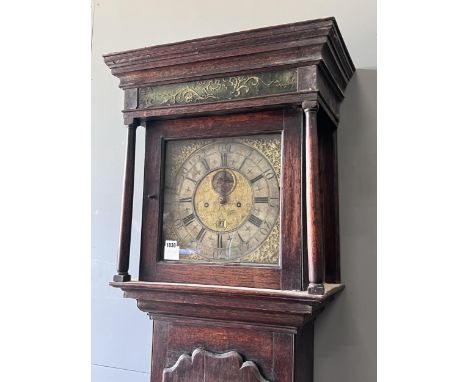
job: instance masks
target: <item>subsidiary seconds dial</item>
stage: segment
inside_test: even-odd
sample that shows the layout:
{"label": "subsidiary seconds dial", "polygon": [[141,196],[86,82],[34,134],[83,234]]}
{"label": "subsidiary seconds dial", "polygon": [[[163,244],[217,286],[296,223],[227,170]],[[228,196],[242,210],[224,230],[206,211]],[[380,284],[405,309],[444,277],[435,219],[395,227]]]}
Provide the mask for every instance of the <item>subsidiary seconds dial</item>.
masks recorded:
{"label": "subsidiary seconds dial", "polygon": [[271,234],[279,216],[279,200],[280,194],[278,178],[270,161],[255,147],[232,139],[217,139],[192,152],[177,170],[170,186],[170,192],[166,192],[165,216],[171,232],[175,233],[180,250],[181,260],[187,255],[197,255],[198,259],[207,261],[238,262],[245,256],[259,248]]}

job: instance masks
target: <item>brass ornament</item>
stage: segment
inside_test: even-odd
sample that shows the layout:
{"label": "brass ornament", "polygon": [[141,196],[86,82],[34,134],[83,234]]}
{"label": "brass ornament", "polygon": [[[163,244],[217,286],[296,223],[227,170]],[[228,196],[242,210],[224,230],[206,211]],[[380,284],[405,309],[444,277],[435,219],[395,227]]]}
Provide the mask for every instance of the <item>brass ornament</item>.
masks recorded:
{"label": "brass ornament", "polygon": [[242,143],[246,144],[254,148],[263,154],[269,161],[279,181],[281,180],[281,138],[278,137],[274,138],[267,136],[261,136],[263,137],[242,138]]}
{"label": "brass ornament", "polygon": [[223,170],[218,170],[210,173],[200,182],[195,192],[195,199],[194,201],[196,214],[202,223],[208,228],[214,231],[221,232],[229,232],[235,230],[245,221],[249,214],[252,204],[252,190],[248,181],[243,175],[236,171],[228,170],[235,177],[236,181],[233,188],[226,197],[227,199],[226,203],[219,203],[220,195],[213,187],[213,179],[217,174],[221,174]]}
{"label": "brass ornament", "polygon": [[166,174],[166,179],[172,179],[176,177],[177,172],[190,155],[202,147],[210,143],[210,140],[198,139],[193,140],[189,140],[173,141],[169,143],[170,151],[169,156],[170,162],[169,160],[170,165],[167,167]]}
{"label": "brass ornament", "polygon": [[248,263],[269,264],[273,265],[278,264],[279,257],[280,235],[280,222],[278,218],[269,236],[259,248],[253,252],[247,255],[243,258],[243,262]]}
{"label": "brass ornament", "polygon": [[158,107],[215,102],[254,97],[272,95],[297,91],[297,69],[288,69],[286,70],[217,78],[207,80],[197,81],[175,84],[162,85],[140,88],[139,93],[138,108],[143,109],[154,107]]}

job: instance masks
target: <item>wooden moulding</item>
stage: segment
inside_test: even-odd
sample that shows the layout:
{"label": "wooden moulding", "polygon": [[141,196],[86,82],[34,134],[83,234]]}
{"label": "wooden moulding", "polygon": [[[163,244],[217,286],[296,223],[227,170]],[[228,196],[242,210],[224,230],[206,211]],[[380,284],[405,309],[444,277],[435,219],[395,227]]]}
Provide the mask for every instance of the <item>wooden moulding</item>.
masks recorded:
{"label": "wooden moulding", "polygon": [[193,351],[192,355],[182,354],[174,365],[163,370],[162,382],[177,382],[183,380],[196,382],[201,381],[228,380],[233,380],[245,382],[268,382],[260,373],[256,364],[251,361],[243,361],[243,357],[237,352],[233,351],[226,352],[222,354],[216,354],[200,348],[198,348]]}
{"label": "wooden moulding", "polygon": [[[339,107],[346,86],[353,74],[355,69],[334,18],[325,18],[198,39],[108,54],[104,55],[104,61],[111,68],[112,74],[119,78],[121,88],[125,89],[125,107],[123,111],[125,123],[131,123],[135,118],[151,119],[245,110],[255,108],[269,108],[295,105],[299,106],[305,100],[318,99],[333,120],[339,121]],[[261,92],[257,94],[251,91],[231,97],[215,99],[211,98],[201,103],[172,104],[155,106],[141,101],[141,94],[154,87],[190,85],[197,81],[212,81],[218,79],[237,79],[241,76],[258,76],[295,71],[296,81],[294,88],[286,87],[284,91]]]}
{"label": "wooden moulding", "polygon": [[[354,67],[335,20],[332,17],[239,32],[132,50],[104,55],[104,60],[111,70],[121,81],[120,86],[124,88],[159,83],[182,82],[186,79],[218,76],[222,73],[239,72],[247,70],[280,67],[300,62],[304,65],[324,61],[334,74],[338,83],[345,84],[353,74]],[[185,71],[190,64],[190,72]]]}
{"label": "wooden moulding", "polygon": [[132,282],[110,282],[111,286],[124,290],[124,297],[136,299],[139,309],[149,314],[151,318],[162,317],[166,316],[218,321],[265,326],[294,330],[301,327],[315,317],[345,286],[338,284],[324,284],[325,290],[323,296],[311,295],[306,291],[286,291],[266,289],[190,284],[130,281]]}
{"label": "wooden moulding", "polygon": [[[259,288],[288,289],[302,289],[301,275],[302,271],[301,250],[302,239],[301,216],[301,194],[296,191],[301,182],[301,165],[297,150],[301,145],[302,110],[289,109],[284,111],[280,110],[228,115],[156,121],[149,122],[146,131],[145,182],[144,195],[156,195],[154,199],[145,198],[143,205],[139,281],[171,282],[226,285]],[[239,136],[253,134],[262,134],[280,131],[283,135],[283,163],[289,163],[282,170],[282,203],[288,203],[289,208],[281,209],[281,222],[281,265],[261,266],[254,264],[234,265],[209,264],[192,264],[181,262],[164,261],[161,252],[160,220],[154,217],[161,217],[161,208],[164,202],[161,192],[163,157],[163,139],[223,136]]]}

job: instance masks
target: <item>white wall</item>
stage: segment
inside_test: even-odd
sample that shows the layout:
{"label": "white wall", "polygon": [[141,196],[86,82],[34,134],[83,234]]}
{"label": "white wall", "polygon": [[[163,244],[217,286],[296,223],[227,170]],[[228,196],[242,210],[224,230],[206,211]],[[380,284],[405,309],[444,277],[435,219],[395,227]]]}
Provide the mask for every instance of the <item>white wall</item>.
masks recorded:
{"label": "white wall", "polygon": [[[351,55],[358,70],[347,90],[347,98],[342,106],[342,121],[338,134],[339,154],[340,220],[343,281],[348,285],[345,291],[319,318],[316,327],[316,365],[315,382],[372,382],[376,380],[376,67],[376,5],[374,0],[301,0],[275,1],[269,0],[206,1],[93,0],[92,78],[92,344],[93,382],[132,382],[149,381],[151,342],[151,321],[138,310],[134,301],[122,299],[122,293],[109,287],[108,283],[114,273],[117,249],[125,140],[125,132],[120,111],[123,104],[123,93],[118,87],[118,81],[103,63],[102,54],[117,51],[272,25],[330,16],[335,16]],[[131,264],[130,274],[137,276],[141,207],[143,130],[139,130],[137,140],[137,164]]]}

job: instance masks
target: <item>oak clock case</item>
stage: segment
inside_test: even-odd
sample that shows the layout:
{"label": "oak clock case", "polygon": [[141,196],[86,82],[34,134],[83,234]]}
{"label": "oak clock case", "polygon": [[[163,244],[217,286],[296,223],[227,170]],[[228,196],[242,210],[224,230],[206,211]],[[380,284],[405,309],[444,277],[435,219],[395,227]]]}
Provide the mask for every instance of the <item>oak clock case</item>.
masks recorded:
{"label": "oak clock case", "polygon": [[[117,271],[110,285],[124,291],[124,297],[136,299],[139,309],[148,314],[153,323],[151,382],[254,382],[309,382],[313,380],[314,320],[345,287],[341,282],[337,166],[337,130],[340,117],[339,108],[355,68],[334,18],[325,18],[109,54],[103,58],[124,91],[124,123],[127,127],[127,145]],[[137,127],[145,130],[145,156],[139,276],[132,280],[129,272]]]}

